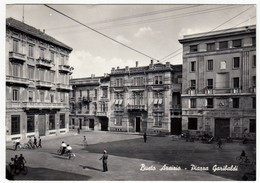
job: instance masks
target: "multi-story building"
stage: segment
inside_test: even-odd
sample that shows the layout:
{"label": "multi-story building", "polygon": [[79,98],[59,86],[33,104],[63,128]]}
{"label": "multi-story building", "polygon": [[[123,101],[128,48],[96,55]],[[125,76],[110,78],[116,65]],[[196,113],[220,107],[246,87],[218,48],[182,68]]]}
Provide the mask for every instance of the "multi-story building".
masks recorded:
{"label": "multi-story building", "polygon": [[205,132],[210,133],[216,137],[228,137],[241,138],[242,134],[246,133],[254,138],[256,130],[256,26],[248,26],[246,27],[234,28],[206,33],[183,36],[185,37],[179,41],[183,46],[183,72],[182,95],[182,130],[188,130],[195,133]]}
{"label": "multi-story building", "polygon": [[106,131],[108,130],[109,112],[109,96],[110,98],[109,91],[109,76],[107,75],[100,77],[95,77],[93,74],[91,77],[85,78],[71,79],[70,82],[74,90],[70,94],[70,104],[71,108],[70,121],[70,128],[78,128],[88,130],[99,130]]}
{"label": "multi-story building", "polygon": [[136,67],[130,68],[127,66],[124,68],[112,68],[110,76],[110,106],[111,110],[109,124],[109,130],[112,131],[141,132],[146,132],[150,134],[166,133],[179,134],[181,133],[181,95],[182,65],[172,65],[168,62],[165,64],[158,63],[154,64],[152,60],[149,66],[138,67],[138,62],[136,62]]}
{"label": "multi-story building", "polygon": [[71,73],[71,68],[67,63],[72,49],[68,46],[39,30],[31,26],[12,18],[7,18],[6,21],[6,141],[17,139],[25,139],[32,136],[42,136],[57,135],[68,132],[69,116],[69,92],[72,88],[69,84],[69,76]]}

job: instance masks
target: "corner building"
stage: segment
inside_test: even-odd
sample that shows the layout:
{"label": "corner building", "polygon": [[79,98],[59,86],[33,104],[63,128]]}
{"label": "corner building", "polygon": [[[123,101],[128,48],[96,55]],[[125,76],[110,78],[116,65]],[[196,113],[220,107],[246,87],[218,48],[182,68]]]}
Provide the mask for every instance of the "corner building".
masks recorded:
{"label": "corner building", "polygon": [[119,67],[113,68],[110,74],[110,105],[111,111],[109,123],[109,130],[112,131],[139,132],[146,132],[149,134],[157,134],[164,133],[181,134],[181,97],[182,65],[171,65],[168,61],[165,65],[160,63],[154,64],[152,59],[149,66],[138,66],[138,62],[136,62],[136,67],[129,68],[128,66],[121,69]]}
{"label": "corner building", "polygon": [[179,42],[183,45],[183,74],[182,97],[182,128],[184,131],[188,130],[192,133],[197,134],[204,132],[211,134],[216,137],[224,137],[241,138],[244,132],[252,138],[255,138],[256,128],[256,26],[248,26],[246,27],[234,28],[211,32],[184,36]]}
{"label": "corner building", "polygon": [[7,18],[6,21],[6,103],[6,140],[9,141],[17,139],[25,140],[29,137],[36,136],[44,136],[57,135],[65,133],[69,130],[69,91],[73,89],[69,84],[69,77],[71,73],[71,67],[67,64],[72,48],[58,41],[52,37],[37,29],[31,26],[12,18]]}
{"label": "corner building", "polygon": [[71,78],[70,83],[72,85],[73,89],[70,94],[70,105],[71,109],[70,118],[70,128],[74,129],[78,128],[86,130],[103,131],[108,131],[109,116],[110,112],[109,106],[110,102],[109,85],[109,76],[107,75],[99,77],[95,77],[92,73],[92,77],[72,79]]}

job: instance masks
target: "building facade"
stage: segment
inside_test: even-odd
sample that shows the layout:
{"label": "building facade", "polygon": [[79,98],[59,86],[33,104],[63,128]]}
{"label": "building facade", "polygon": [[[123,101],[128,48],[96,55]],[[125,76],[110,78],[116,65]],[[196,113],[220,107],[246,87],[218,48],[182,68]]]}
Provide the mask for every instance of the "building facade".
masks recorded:
{"label": "building facade", "polygon": [[224,137],[241,138],[244,133],[255,139],[256,125],[256,26],[235,28],[211,32],[184,36],[179,42],[183,45],[183,71],[182,98],[182,131],[188,130],[194,134],[204,132],[209,133],[216,137]]}
{"label": "building facade", "polygon": [[6,141],[17,139],[24,140],[32,136],[42,136],[57,135],[65,133],[69,130],[69,92],[72,88],[69,84],[69,76],[71,73],[71,67],[67,64],[72,48],[58,41],[50,36],[39,30],[22,22],[16,20],[12,18],[7,18],[6,21],[6,103]]}
{"label": "building facade", "polygon": [[71,79],[70,82],[74,90],[70,94],[70,105],[71,109],[70,118],[70,128],[78,128],[86,130],[106,131],[108,130],[109,116],[110,112],[109,107],[110,96],[109,91],[109,76],[99,77],[95,77],[93,74],[92,77],[75,79]]}
{"label": "building facade", "polygon": [[110,105],[111,113],[110,111],[109,130],[112,131],[139,132],[146,132],[150,134],[168,133],[177,134],[181,134],[181,85],[182,75],[181,73],[182,69],[181,65],[172,66],[168,61],[166,64],[154,64],[152,59],[150,66],[138,67],[138,62],[136,63],[136,67],[130,68],[127,65],[124,69],[116,68],[112,68],[110,75]]}

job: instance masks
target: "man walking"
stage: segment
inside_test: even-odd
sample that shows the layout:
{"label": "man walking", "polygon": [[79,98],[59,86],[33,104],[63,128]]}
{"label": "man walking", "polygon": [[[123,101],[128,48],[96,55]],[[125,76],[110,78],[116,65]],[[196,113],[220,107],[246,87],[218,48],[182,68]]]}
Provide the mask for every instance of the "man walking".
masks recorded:
{"label": "man walking", "polygon": [[145,144],[147,140],[147,135],[145,131],[143,135],[144,140]]}
{"label": "man walking", "polygon": [[102,160],[103,166],[103,172],[104,172],[108,171],[107,162],[108,157],[107,152],[108,151],[104,150],[103,155],[99,160]]}
{"label": "man walking", "polygon": [[34,137],[34,143],[35,149],[37,146],[37,140],[35,136]]}
{"label": "man walking", "polygon": [[38,149],[39,147],[42,148],[41,142],[41,138],[39,136],[38,145]]}

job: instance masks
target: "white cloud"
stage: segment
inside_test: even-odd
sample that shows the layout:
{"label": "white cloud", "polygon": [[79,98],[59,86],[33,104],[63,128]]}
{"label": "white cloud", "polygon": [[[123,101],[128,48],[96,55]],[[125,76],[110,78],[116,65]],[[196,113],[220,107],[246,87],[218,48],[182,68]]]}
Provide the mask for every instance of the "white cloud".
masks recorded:
{"label": "white cloud", "polygon": [[125,66],[134,67],[135,61],[130,59],[128,60],[124,60],[120,58],[115,57],[111,59],[106,59],[100,56],[95,56],[90,53],[86,51],[82,50],[83,51],[73,51],[70,55],[69,61],[69,65],[73,67],[74,68],[72,76],[74,78],[90,77],[92,73],[96,75],[94,76],[103,76],[105,72],[106,73],[110,73],[113,66],[115,68],[119,66],[121,68],[125,68]]}
{"label": "white cloud", "polygon": [[122,43],[127,44],[131,43],[131,41],[120,35],[119,34],[116,38],[116,40]]}
{"label": "white cloud", "polygon": [[133,35],[136,37],[140,37],[138,38],[145,36],[154,36],[160,33],[159,31],[153,31],[151,27],[142,27],[140,28],[139,28],[138,32],[137,32]]}

